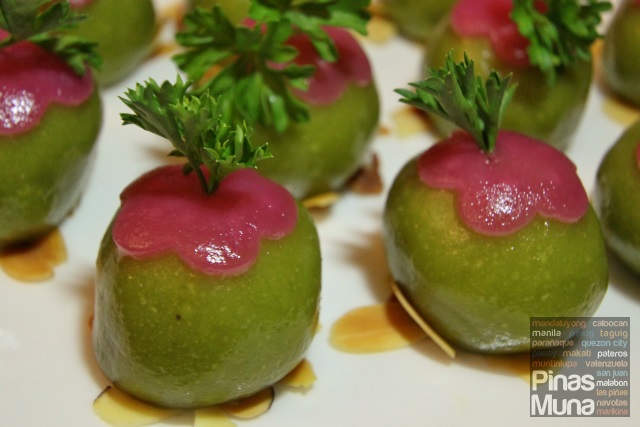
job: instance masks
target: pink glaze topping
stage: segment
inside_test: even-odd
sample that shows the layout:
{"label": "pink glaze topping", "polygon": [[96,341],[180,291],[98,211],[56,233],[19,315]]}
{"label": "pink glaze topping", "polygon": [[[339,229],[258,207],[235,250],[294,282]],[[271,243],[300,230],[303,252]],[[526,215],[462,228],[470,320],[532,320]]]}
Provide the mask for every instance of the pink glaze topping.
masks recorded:
{"label": "pink glaze topping", "polygon": [[[93,92],[94,84],[90,70],[83,76],[78,76],[63,60],[33,44],[25,42],[20,42],[0,50],[0,135],[18,134],[27,131],[39,123],[48,106],[53,103],[69,106],[76,106],[87,100]],[[7,33],[0,30],[0,39],[6,37]]]}
{"label": "pink glaze topping", "polygon": [[329,62],[321,59],[307,36],[297,35],[291,38],[288,43],[297,48],[300,52],[295,62],[300,65],[312,65],[316,66],[316,71],[310,79],[308,91],[295,91],[299,98],[308,103],[318,105],[326,105],[337,101],[347,88],[350,81],[361,87],[367,86],[372,80],[372,71],[368,58],[360,45],[350,32],[344,29],[336,27],[326,27],[325,30],[334,41],[339,55],[337,62]]}
{"label": "pink glaze topping", "polygon": [[295,228],[297,221],[297,207],[290,193],[277,184],[261,176],[254,169],[241,169],[227,176],[214,194],[208,195],[202,190],[195,174],[183,175],[181,167],[174,165],[155,169],[142,176],[127,187],[121,195],[121,208],[116,217],[113,228],[113,238],[121,255],[142,260],[172,252],[176,254],[191,268],[207,274],[237,275],[245,272],[255,261],[259,252],[260,238],[278,239],[287,235]]}
{"label": "pink glaze topping", "polygon": [[[515,23],[511,20],[510,15],[512,8],[512,0],[459,0],[452,9],[451,16],[451,24],[454,32],[463,37],[485,37],[489,39],[494,54],[502,61],[515,67],[526,67],[530,65],[527,52],[528,40],[520,34]],[[539,9],[545,6],[539,3]]]}
{"label": "pink glaze topping", "polygon": [[418,159],[418,171],[421,181],[432,188],[451,190],[455,193],[459,215],[463,222],[478,233],[497,236],[513,233],[527,225],[538,214],[546,218],[568,223],[577,222],[588,210],[588,196],[576,172],[576,167],[561,151],[521,134],[503,131],[499,133],[494,151],[488,154],[480,150],[473,138],[466,132],[458,131],[448,139],[433,146]]}

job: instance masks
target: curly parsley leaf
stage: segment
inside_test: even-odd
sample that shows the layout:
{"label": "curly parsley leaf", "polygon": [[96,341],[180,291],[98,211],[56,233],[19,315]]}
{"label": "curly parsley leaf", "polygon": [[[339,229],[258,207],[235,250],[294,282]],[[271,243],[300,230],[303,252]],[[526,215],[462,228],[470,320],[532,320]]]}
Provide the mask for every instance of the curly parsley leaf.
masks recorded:
{"label": "curly parsley leaf", "polygon": [[[182,170],[186,173],[195,172],[205,192],[209,195],[215,191],[224,177],[237,169],[248,167],[255,168],[258,161],[271,157],[267,145],[253,149],[248,137],[249,130],[245,124],[235,124],[221,110],[220,99],[212,96],[206,91],[199,94],[188,93],[190,82],[185,82],[178,76],[175,84],[165,81],[159,86],[152,78],[143,85],[137,84],[135,89],[129,89],[121,99],[133,112],[120,114],[124,124],[132,124],[169,140],[175,148],[169,155],[187,158],[187,162]],[[209,177],[204,173],[201,166],[205,167],[209,172]]]}
{"label": "curly parsley leaf", "polygon": [[208,10],[197,8],[185,17],[183,30],[176,35],[176,41],[187,49],[174,57],[175,64],[192,80],[200,84],[199,90],[208,90],[214,95],[226,93],[224,109],[239,117],[244,117],[250,123],[257,123],[280,132],[288,128],[291,123],[305,122],[309,120],[307,106],[292,93],[291,88],[305,90],[308,86],[308,80],[316,70],[312,65],[298,65],[293,62],[300,52],[286,42],[295,34],[304,33],[309,37],[322,58],[333,62],[338,56],[332,39],[322,30],[324,25],[347,26],[363,33],[369,16],[365,9],[370,0],[253,0],[249,14],[255,25],[234,26],[218,6]]}
{"label": "curly parsley leaf", "polygon": [[371,0],[253,0],[249,14],[251,18],[260,22],[277,22],[283,20],[288,20],[299,31],[308,35],[315,48],[323,59],[329,61],[336,61],[338,56],[333,40],[323,30],[322,26],[338,26],[352,29],[363,35],[367,33],[366,25],[370,18],[370,14],[367,9]]}
{"label": "curly parsley leaf", "polygon": [[465,54],[463,62],[455,64],[451,53],[447,56],[444,68],[430,70],[431,76],[422,81],[409,84],[416,90],[396,89],[396,93],[403,96],[400,101],[417,108],[438,115],[455,124],[472,135],[480,148],[486,152],[493,151],[503,112],[514,92],[515,86],[509,84],[511,76],[501,78],[495,71],[491,73],[485,83],[475,74],[473,61]]}
{"label": "curly parsley leaf", "polygon": [[586,2],[578,0],[549,0],[542,2],[534,0],[514,0],[511,16],[521,34],[530,41],[528,52],[531,63],[541,69],[545,74],[549,84],[554,84],[558,70],[572,63],[577,59],[587,60],[591,58],[591,52],[590,47],[595,39],[602,37],[598,31],[602,13],[612,8],[611,2],[606,1],[590,0]]}
{"label": "curly parsley leaf", "polygon": [[[291,93],[289,87],[306,88],[306,81],[314,72],[314,67],[291,64],[298,51],[284,43],[293,33],[293,29],[287,20],[270,23],[264,30],[258,25],[251,27],[241,26],[235,27],[219,8],[209,10],[197,9],[185,17],[185,29],[176,35],[176,40],[188,50],[173,57],[176,64],[194,81],[203,82],[199,90],[208,90],[215,96],[226,93],[225,106],[228,112],[247,119],[251,123],[259,123],[281,131],[289,127],[290,121],[303,122],[309,118],[305,105]],[[219,67],[212,76],[205,75],[215,67]],[[273,64],[286,64],[280,67]]]}

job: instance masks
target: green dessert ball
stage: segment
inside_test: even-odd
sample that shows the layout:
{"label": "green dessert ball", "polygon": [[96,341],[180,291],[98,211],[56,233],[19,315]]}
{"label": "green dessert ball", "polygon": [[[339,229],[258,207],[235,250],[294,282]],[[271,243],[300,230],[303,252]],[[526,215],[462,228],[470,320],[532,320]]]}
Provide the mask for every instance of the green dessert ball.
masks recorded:
{"label": "green dessert ball", "polygon": [[640,2],[632,0],[626,0],[619,8],[608,28],[604,42],[602,56],[602,68],[603,76],[608,86],[619,96],[635,105],[640,106],[640,58],[637,54],[640,50]]}
{"label": "green dessert ball", "polygon": [[209,406],[248,396],[276,383],[301,361],[316,331],[321,277],[320,251],[317,233],[311,217],[302,206],[298,206],[298,223],[291,233],[278,240],[262,239],[258,259],[246,272],[235,276],[212,275],[193,270],[172,253],[143,260],[121,255],[113,241],[111,227],[105,234],[98,256],[95,313],[93,336],[95,354],[101,368],[119,389],[138,398],[163,407],[191,408]]}
{"label": "green dessert ball", "polygon": [[154,7],[151,0],[94,0],[85,5],[78,6],[73,10],[79,14],[87,16],[72,32],[77,35],[97,43],[97,52],[103,58],[103,63],[100,69],[96,74],[97,81],[104,86],[110,86],[130,75],[143,61],[151,53],[157,30]]}
{"label": "green dessert ball", "polygon": [[310,121],[303,123],[292,124],[285,132],[278,132],[273,128],[256,125],[252,135],[252,140],[258,142],[267,142],[274,157],[260,164],[261,173],[286,187],[296,198],[303,198],[326,192],[340,190],[362,164],[378,121],[379,111],[379,98],[375,84],[371,83],[366,86],[351,84],[338,100],[329,105],[308,105]]}
{"label": "green dessert ball", "polygon": [[[93,94],[79,106],[50,105],[39,123],[27,132],[0,136],[0,156],[2,160],[0,171],[0,248],[40,238],[65,220],[77,205],[87,181],[95,151],[94,146],[99,133],[102,121],[101,99],[98,91],[94,90]],[[73,130],[68,126],[73,122]]]}
{"label": "green dessert ball", "polygon": [[531,317],[588,316],[594,313],[605,293],[608,282],[607,262],[598,219],[591,208],[577,223],[563,223],[538,216],[517,232],[504,236],[490,236],[471,230],[459,217],[453,193],[447,190],[430,188],[419,179],[416,160],[412,160],[402,169],[390,189],[384,212],[384,240],[392,275],[405,296],[417,311],[444,339],[455,347],[473,352],[492,353],[524,352],[529,350],[529,323]]}
{"label": "green dessert ball", "polygon": [[629,128],[625,132],[609,150],[603,159],[598,169],[596,183],[596,208],[600,216],[606,242],[613,252],[632,270],[640,275],[640,170],[639,159],[640,131],[640,121]]}

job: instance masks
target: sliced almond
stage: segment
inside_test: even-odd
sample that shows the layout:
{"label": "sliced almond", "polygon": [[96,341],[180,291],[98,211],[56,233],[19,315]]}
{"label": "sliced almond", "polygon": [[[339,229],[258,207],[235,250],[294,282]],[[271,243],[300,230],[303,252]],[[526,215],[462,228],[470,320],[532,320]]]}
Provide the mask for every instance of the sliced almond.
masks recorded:
{"label": "sliced almond", "polygon": [[275,393],[273,387],[269,387],[253,395],[246,398],[220,405],[220,408],[229,415],[244,419],[254,418],[268,411],[272,404],[275,397]]}
{"label": "sliced almond", "polygon": [[395,296],[409,315],[436,344],[451,358],[455,358],[456,352],[451,345],[450,345],[432,328],[428,324],[409,302],[404,295],[396,283],[393,280],[391,286]]}
{"label": "sliced almond", "polygon": [[317,378],[311,364],[304,358],[297,366],[282,379],[279,383],[285,385],[298,388],[310,388],[315,382]]}
{"label": "sliced almond", "polygon": [[424,132],[429,129],[429,123],[425,116],[412,107],[402,106],[394,111],[392,114],[392,120],[394,124],[394,130],[395,134],[401,137],[409,137]]}
{"label": "sliced almond", "polygon": [[638,108],[626,103],[614,96],[608,96],[602,104],[602,108],[605,115],[620,124],[625,126],[629,126],[637,121],[640,116],[640,111]]}
{"label": "sliced almond", "polygon": [[225,412],[218,407],[210,407],[208,408],[196,409],[194,419],[194,427],[236,427],[236,424],[229,418]]}
{"label": "sliced almond", "polygon": [[0,254],[0,265],[7,275],[21,281],[34,282],[47,280],[54,276],[54,268],[67,260],[67,252],[64,240],[60,232],[56,229],[41,239],[31,244],[7,250]]}
{"label": "sliced almond", "polygon": [[308,209],[322,209],[327,208],[333,205],[339,198],[339,194],[335,192],[326,192],[321,194],[304,199],[301,203]]}
{"label": "sliced almond", "polygon": [[345,352],[358,353],[369,353],[387,351],[405,347],[425,338],[424,332],[411,318],[397,301],[392,300],[385,303],[357,308],[347,313],[334,324],[330,336],[330,341],[333,346]]}
{"label": "sliced almond", "polygon": [[182,410],[174,409],[169,409],[156,407],[140,401],[132,397],[112,386],[108,386],[94,401],[93,405],[93,409],[97,416],[113,427],[133,427],[144,426],[158,423],[164,420],[180,414]]}
{"label": "sliced almond", "polygon": [[398,34],[398,28],[393,22],[380,16],[373,15],[367,25],[367,35],[366,40],[376,43],[383,43],[388,41]]}

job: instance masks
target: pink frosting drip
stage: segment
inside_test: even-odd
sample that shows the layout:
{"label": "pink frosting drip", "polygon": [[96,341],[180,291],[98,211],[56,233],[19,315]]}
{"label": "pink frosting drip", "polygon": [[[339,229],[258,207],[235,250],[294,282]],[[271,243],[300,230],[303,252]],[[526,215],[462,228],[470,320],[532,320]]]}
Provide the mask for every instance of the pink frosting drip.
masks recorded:
{"label": "pink frosting drip", "polygon": [[295,62],[300,65],[312,65],[316,66],[316,71],[309,81],[308,91],[296,91],[297,96],[308,103],[318,105],[326,105],[337,101],[347,88],[350,81],[361,87],[367,86],[372,80],[372,72],[369,60],[360,45],[350,32],[341,28],[333,27],[326,27],[325,30],[335,42],[339,57],[336,62],[328,62],[320,58],[307,36],[297,35],[291,38],[288,43],[298,49],[300,53]]}
{"label": "pink frosting drip", "polygon": [[[498,58],[504,62],[516,67],[528,67],[530,63],[526,49],[529,43],[518,31],[516,24],[511,20],[510,15],[512,8],[512,0],[459,0],[452,9],[451,18],[451,24],[454,31],[459,35],[465,37],[485,37],[489,39],[493,51]],[[545,6],[539,3],[539,10]]]}
{"label": "pink frosting drip", "polygon": [[[88,99],[93,92],[94,84],[90,71],[81,77],[77,75],[59,58],[35,45],[23,41],[0,50],[0,135],[18,134],[27,131],[39,123],[48,106],[53,103],[69,106],[79,105]],[[6,32],[0,31],[0,38],[6,37]]]}
{"label": "pink frosting drip", "polygon": [[122,255],[140,259],[149,258],[172,252],[176,254],[193,269],[209,274],[235,275],[243,273],[254,263],[258,255],[261,238],[278,239],[287,235],[295,228],[297,221],[297,209],[294,199],[284,188],[261,176],[254,169],[241,169],[227,176],[214,194],[208,195],[203,192],[195,174],[183,175],[181,167],[175,165],[158,168],[147,173],[128,186],[121,195],[121,208],[113,225],[113,239]]}
{"label": "pink frosting drip", "polygon": [[513,233],[525,226],[538,214],[544,217],[567,223],[577,222],[588,210],[588,197],[577,174],[575,165],[559,150],[523,135],[511,132],[501,132],[498,136],[495,150],[490,155],[480,150],[472,137],[467,133],[458,131],[448,139],[431,147],[419,159],[418,165],[420,180],[430,187],[455,191],[459,215],[463,222],[478,233],[497,236]]}

